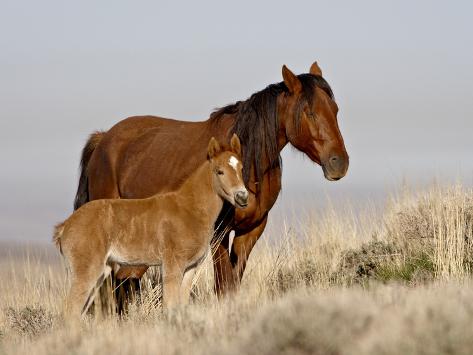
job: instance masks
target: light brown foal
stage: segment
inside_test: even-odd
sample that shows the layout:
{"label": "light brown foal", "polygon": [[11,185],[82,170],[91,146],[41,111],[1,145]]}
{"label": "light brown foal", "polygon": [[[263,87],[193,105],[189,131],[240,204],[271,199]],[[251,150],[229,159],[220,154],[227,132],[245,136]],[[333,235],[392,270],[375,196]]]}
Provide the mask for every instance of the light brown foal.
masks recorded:
{"label": "light brown foal", "polygon": [[178,191],[155,195],[145,199],[108,199],[91,201],[77,210],[64,222],[56,226],[53,240],[65,258],[71,271],[71,286],[66,301],[67,316],[77,316],[85,313],[92,302],[96,292],[113,267],[126,266],[142,266],[161,265],[163,274],[163,303],[166,308],[176,304],[188,302],[193,275],[196,268],[208,252],[215,222],[222,208],[224,199],[239,207],[245,207],[248,202],[248,193],[243,182],[242,171],[240,139],[234,134],[230,142],[231,150],[223,151],[215,138],[211,139],[208,146],[208,158],[182,185]]}

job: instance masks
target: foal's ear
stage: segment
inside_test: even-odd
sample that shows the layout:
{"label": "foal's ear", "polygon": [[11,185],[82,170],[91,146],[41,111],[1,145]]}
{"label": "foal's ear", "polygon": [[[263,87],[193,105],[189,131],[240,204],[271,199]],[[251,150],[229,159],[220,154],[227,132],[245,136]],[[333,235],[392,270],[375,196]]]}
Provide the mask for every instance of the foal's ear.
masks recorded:
{"label": "foal's ear", "polygon": [[309,73],[313,75],[322,76],[322,72],[316,61],[311,65]]}
{"label": "foal's ear", "polygon": [[220,151],[220,146],[217,140],[213,137],[212,137],[209,142],[208,149],[208,159],[211,159],[217,155]]}
{"label": "foal's ear", "polygon": [[232,151],[240,157],[241,157],[241,145],[239,137],[234,133],[231,139],[231,147]]}
{"label": "foal's ear", "polygon": [[287,65],[283,65],[282,70],[282,74],[284,81],[285,84],[288,88],[290,93],[293,94],[297,94],[302,91],[302,85],[300,81],[296,75],[285,66]]}

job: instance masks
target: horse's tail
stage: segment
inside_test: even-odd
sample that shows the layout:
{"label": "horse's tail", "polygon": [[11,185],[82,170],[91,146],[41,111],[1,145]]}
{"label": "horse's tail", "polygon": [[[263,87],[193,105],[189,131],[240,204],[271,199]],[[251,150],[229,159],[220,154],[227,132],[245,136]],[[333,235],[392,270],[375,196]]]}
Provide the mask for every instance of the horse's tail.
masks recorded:
{"label": "horse's tail", "polygon": [[80,165],[80,175],[79,182],[74,202],[74,210],[76,210],[84,204],[89,201],[88,180],[88,176],[87,169],[89,161],[93,152],[104,136],[105,132],[100,131],[96,131],[90,135],[88,140],[82,151]]}
{"label": "horse's tail", "polygon": [[57,248],[58,248],[62,255],[61,239],[64,231],[65,223],[66,222],[61,222],[63,223],[58,224],[54,227],[53,240],[53,242]]}

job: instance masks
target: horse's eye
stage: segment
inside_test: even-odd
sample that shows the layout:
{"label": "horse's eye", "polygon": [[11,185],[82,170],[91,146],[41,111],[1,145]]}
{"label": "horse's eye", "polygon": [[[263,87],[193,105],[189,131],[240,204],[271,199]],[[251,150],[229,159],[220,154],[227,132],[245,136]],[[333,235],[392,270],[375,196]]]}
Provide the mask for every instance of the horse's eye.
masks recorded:
{"label": "horse's eye", "polygon": [[221,169],[217,170],[217,174],[220,175],[224,175],[224,174],[223,170],[219,170]]}
{"label": "horse's eye", "polygon": [[316,119],[316,115],[311,111],[310,110],[307,114],[308,118],[314,120]]}

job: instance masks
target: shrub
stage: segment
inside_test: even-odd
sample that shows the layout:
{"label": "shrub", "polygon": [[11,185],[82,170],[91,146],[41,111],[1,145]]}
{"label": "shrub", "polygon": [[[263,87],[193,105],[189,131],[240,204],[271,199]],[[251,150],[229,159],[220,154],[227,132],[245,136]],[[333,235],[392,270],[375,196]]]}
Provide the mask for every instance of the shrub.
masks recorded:
{"label": "shrub", "polygon": [[52,328],[54,320],[53,315],[42,307],[32,307],[28,306],[18,310],[11,307],[6,310],[6,314],[9,325],[9,328],[21,335],[31,336],[35,336]]}

